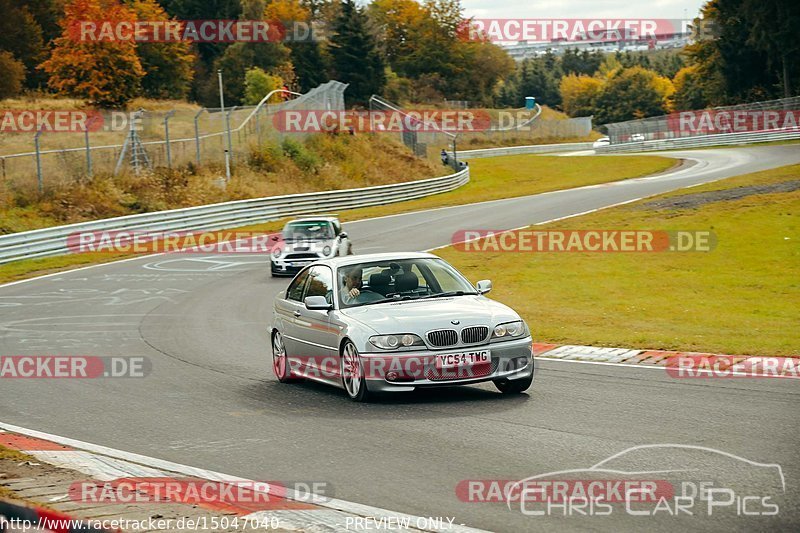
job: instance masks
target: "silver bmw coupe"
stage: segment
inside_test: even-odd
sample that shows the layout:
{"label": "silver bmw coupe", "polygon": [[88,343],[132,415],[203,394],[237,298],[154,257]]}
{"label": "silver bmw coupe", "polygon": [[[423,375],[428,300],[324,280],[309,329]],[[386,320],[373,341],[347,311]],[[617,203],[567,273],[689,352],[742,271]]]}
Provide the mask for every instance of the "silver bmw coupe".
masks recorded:
{"label": "silver bmw coupe", "polygon": [[411,391],[417,388],[460,385],[492,381],[501,392],[512,394],[528,390],[534,378],[531,335],[526,323],[510,308],[485,296],[491,289],[491,281],[480,281],[474,286],[456,269],[439,257],[426,253],[390,253],[330,258],[313,263],[297,274],[287,288],[275,297],[271,335],[274,374],[282,382],[309,379],[341,386],[354,401],[366,401],[375,393]]}

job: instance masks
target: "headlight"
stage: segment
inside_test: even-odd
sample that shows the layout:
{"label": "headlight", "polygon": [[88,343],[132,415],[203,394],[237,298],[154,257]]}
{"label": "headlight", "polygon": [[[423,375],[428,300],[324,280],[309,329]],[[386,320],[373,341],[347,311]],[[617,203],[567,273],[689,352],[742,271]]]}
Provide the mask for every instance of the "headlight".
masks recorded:
{"label": "headlight", "polygon": [[329,256],[331,253],[331,247],[329,246],[325,246],[322,251],[323,255],[325,256]]}
{"label": "headlight", "polygon": [[390,350],[396,349],[400,347],[425,346],[423,340],[418,336],[414,334],[397,334],[395,335],[383,335],[373,336],[369,338],[369,341],[378,348]]}
{"label": "headlight", "polygon": [[527,331],[523,321],[519,321],[516,321],[500,324],[495,327],[492,336],[492,338],[508,339],[522,336]]}
{"label": "headlight", "polygon": [[275,247],[277,248],[274,248],[271,254],[273,258],[278,259],[282,254],[282,250],[283,249]]}

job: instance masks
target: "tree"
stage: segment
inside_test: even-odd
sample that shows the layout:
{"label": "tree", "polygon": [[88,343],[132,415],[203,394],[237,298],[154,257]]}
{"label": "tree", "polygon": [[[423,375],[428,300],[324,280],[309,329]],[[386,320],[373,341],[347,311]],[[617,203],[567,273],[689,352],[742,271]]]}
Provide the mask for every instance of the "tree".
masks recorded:
{"label": "tree", "polygon": [[[41,32],[44,44],[48,44],[60,34],[60,30],[59,21],[63,14],[65,0],[16,0],[16,4],[27,9],[41,29]],[[7,14],[7,11],[1,10],[2,13]]]}
{"label": "tree", "polygon": [[407,62],[414,54],[415,49],[419,44],[420,32],[418,31],[424,20],[429,14],[416,0],[376,0],[367,7],[367,13],[380,34],[380,47],[384,57],[391,68],[401,76],[407,75]]}
{"label": "tree", "polygon": [[486,106],[492,106],[496,96],[495,92],[499,82],[515,70],[515,62],[503,49],[489,42],[477,41],[460,43],[456,48],[455,60],[463,67],[463,72],[448,84],[450,91],[454,93],[456,98],[478,102]]}
{"label": "tree", "polygon": [[309,42],[296,42],[290,44],[290,55],[291,61],[297,76],[299,92],[306,92],[328,81],[327,65],[324,59],[318,42],[313,41]]}
{"label": "tree", "polygon": [[792,96],[792,82],[800,73],[797,63],[797,57],[800,52],[800,42],[797,38],[797,29],[800,22],[800,4],[792,0],[745,0],[742,11],[750,24],[750,30],[747,43],[768,56],[771,70],[780,72],[784,99]]}
{"label": "tree", "polygon": [[[323,58],[319,43],[315,35],[311,32],[304,36],[301,31],[311,27],[312,23],[312,15],[310,7],[303,4],[298,0],[274,0],[265,7],[265,18],[269,21],[278,21],[289,31],[291,38],[287,44],[290,51],[290,57],[296,77],[299,91],[305,92],[327,81],[327,66]],[[306,27],[297,26],[297,32],[293,32],[296,24],[302,24]]]}
{"label": "tree", "polygon": [[630,120],[665,114],[668,110],[666,104],[668,98],[662,77],[658,76],[655,72],[637,66],[621,70],[607,81],[597,97],[596,111],[595,115],[597,122],[602,124],[606,123]]}
{"label": "tree", "polygon": [[672,106],[674,110],[679,111],[701,109],[707,106],[708,99],[704,91],[704,87],[699,75],[697,64],[680,69],[676,74],[673,80],[673,84],[675,88],[675,92],[672,98]]}
{"label": "tree", "polygon": [[[137,52],[143,69],[145,73],[141,81],[143,95],[151,98],[164,99],[182,99],[186,97],[189,91],[194,74],[194,57],[190,50],[190,44],[184,41],[170,41],[166,42],[141,42],[137,44]],[[157,4],[155,0],[134,0],[129,4],[139,20],[146,21],[167,21],[171,19],[161,6]]]}
{"label": "tree", "polygon": [[332,69],[337,80],[350,84],[346,96],[353,102],[365,104],[372,94],[380,93],[385,83],[384,65],[377,49],[374,37],[367,28],[367,18],[361,9],[356,6],[354,0],[343,0],[339,14],[334,23],[333,32],[329,46],[332,59]]}
{"label": "tree", "polygon": [[88,100],[92,105],[115,107],[120,107],[138,94],[144,73],[133,41],[125,40],[95,41],[77,38],[73,30],[81,20],[103,20],[113,24],[123,22],[133,23],[137,19],[130,9],[114,0],[71,0],[65,7],[65,15],[61,22],[62,35],[55,40],[51,57],[40,66],[49,76],[48,85],[58,93]]}
{"label": "tree", "polygon": [[45,59],[45,51],[42,30],[27,6],[13,0],[0,0],[0,49],[13,54],[14,58],[24,66],[23,81],[27,87],[36,87],[45,81],[36,71],[36,67]]}
{"label": "tree", "polygon": [[554,107],[561,104],[561,97],[559,89],[560,70],[550,57],[545,56],[523,60],[520,71],[519,91],[517,100],[521,102],[528,96],[536,97],[538,102]]}
{"label": "tree", "polygon": [[603,60],[603,54],[598,51],[580,50],[576,49],[566,49],[561,59],[561,69],[566,74],[574,74],[592,76],[596,72]]}
{"label": "tree", "polygon": [[[798,26],[797,4],[793,2],[795,8],[787,7],[783,21],[761,16],[777,16],[778,10],[772,8],[777,0],[759,0],[757,6],[749,0],[710,0],[702,8],[703,19],[695,19],[695,27],[713,26],[714,38],[703,36],[685,49],[689,63],[697,65],[699,76],[703,83],[703,89],[711,105],[724,105],[775,98],[784,94],[785,84],[781,84],[782,56],[784,49],[790,53],[796,45],[793,31],[786,35],[786,28]],[[765,34],[776,31],[777,41]],[[793,68],[789,66],[786,79],[790,78]],[[758,10],[763,10],[762,15],[754,15]]]}
{"label": "tree", "polygon": [[[245,84],[244,105],[256,105],[269,93],[283,86],[283,80],[279,77],[268,74],[258,67],[254,67],[246,71],[245,76]],[[277,100],[280,98],[274,94],[271,100]]]}
{"label": "tree", "polygon": [[[160,4],[170,16],[178,20],[232,20],[239,19],[242,12],[242,5],[241,0],[158,0]],[[191,90],[190,97],[204,105],[211,106],[218,105],[217,79],[214,63],[230,45],[226,43],[218,43],[202,42],[194,45],[198,58],[195,68],[195,74]]]}
{"label": "tree", "polygon": [[3,74],[0,78],[0,100],[18,95],[20,93],[25,75],[25,67],[20,61],[16,60],[10,52],[0,50],[0,70]]}
{"label": "tree", "polygon": [[596,113],[597,99],[603,88],[604,83],[601,79],[594,77],[583,75],[568,74],[561,79],[559,87],[562,100],[562,108],[569,116],[573,117],[590,116]]}

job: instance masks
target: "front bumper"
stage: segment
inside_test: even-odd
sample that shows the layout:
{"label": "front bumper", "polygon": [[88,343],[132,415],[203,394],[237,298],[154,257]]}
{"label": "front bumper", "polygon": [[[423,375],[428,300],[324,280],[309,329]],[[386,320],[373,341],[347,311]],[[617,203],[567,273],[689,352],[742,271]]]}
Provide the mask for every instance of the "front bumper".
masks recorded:
{"label": "front bumper", "polygon": [[[475,346],[465,346],[442,350],[429,350],[393,353],[389,352],[369,352],[360,354],[365,371],[368,390],[372,392],[392,392],[411,391],[417,388],[439,387],[472,384],[501,379],[515,380],[529,378],[534,372],[534,366],[531,336],[518,340],[506,341]],[[434,356],[449,353],[486,350],[491,350],[491,365],[477,365],[469,371],[444,371],[436,368]]]}
{"label": "front bumper", "polygon": [[278,275],[294,275],[307,266],[312,263],[322,259],[322,257],[315,258],[289,259],[280,259],[270,258],[271,268],[272,273]]}

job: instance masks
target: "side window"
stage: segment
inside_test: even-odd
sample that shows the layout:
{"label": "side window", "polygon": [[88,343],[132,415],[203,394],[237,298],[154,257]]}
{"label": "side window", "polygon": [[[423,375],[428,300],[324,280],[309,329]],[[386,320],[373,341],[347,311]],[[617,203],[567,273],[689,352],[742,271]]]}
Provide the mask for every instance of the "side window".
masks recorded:
{"label": "side window", "polygon": [[342,231],[341,223],[338,220],[334,220],[333,224],[335,235],[336,236],[338,236]]}
{"label": "side window", "polygon": [[311,296],[324,296],[329,303],[333,303],[333,277],[331,269],[325,266],[315,266],[310,269],[310,274],[303,298]]}
{"label": "side window", "polygon": [[309,270],[305,270],[294,279],[287,290],[287,299],[297,301],[302,301],[302,297],[305,285],[307,280],[309,276]]}

